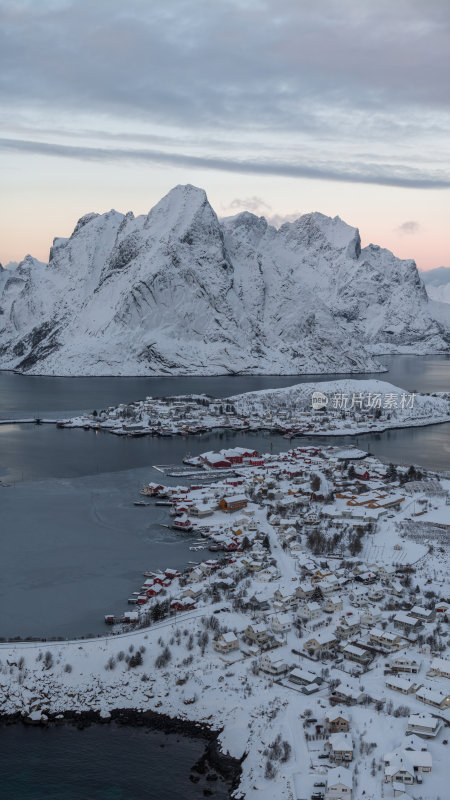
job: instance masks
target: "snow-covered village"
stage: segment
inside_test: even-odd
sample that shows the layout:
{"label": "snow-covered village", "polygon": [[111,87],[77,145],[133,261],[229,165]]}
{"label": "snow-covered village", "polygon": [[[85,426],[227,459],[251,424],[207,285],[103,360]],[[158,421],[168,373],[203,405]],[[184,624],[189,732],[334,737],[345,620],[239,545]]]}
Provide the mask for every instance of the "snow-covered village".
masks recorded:
{"label": "snow-covered village", "polygon": [[335,380],[320,383],[320,392],[318,383],[303,383],[283,389],[255,391],[223,399],[219,399],[204,395],[178,396],[163,398],[152,398],[120,405],[79,417],[58,422],[58,427],[83,427],[109,431],[117,435],[138,436],[150,435],[167,436],[176,434],[187,435],[218,429],[230,429],[238,431],[264,431],[281,433],[288,438],[307,435],[347,435],[357,433],[384,431],[388,429],[436,424],[450,420],[450,393],[411,393],[384,381],[376,380]]}
{"label": "snow-covered village", "polygon": [[[191,550],[205,550],[204,560],[182,572],[169,566],[162,572],[146,572],[121,617],[104,616],[113,633],[89,640],[3,644],[0,649],[1,716],[45,727],[70,713],[107,722],[122,710],[153,711],[217,729],[220,750],[235,759],[233,798],[272,797],[275,783],[277,797],[333,800],[337,798],[445,798],[448,731],[450,724],[450,660],[448,656],[448,536],[450,528],[450,481],[435,473],[385,465],[357,449],[334,446],[299,447],[274,456],[238,447],[186,459],[190,485],[165,486],[163,475],[139,489],[147,504],[166,500],[168,522],[197,543]],[[194,483],[193,469],[207,482]],[[211,479],[220,468],[221,480]]]}

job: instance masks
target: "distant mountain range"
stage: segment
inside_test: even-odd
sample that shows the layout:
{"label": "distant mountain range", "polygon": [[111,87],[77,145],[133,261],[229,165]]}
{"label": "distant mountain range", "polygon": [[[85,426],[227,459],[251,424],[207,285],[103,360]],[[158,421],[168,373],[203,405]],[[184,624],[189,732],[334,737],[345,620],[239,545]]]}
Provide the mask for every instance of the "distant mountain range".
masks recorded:
{"label": "distant mountain range", "polygon": [[175,187],[146,215],[121,214],[113,210],[104,214],[89,213],[79,220],[70,238],[55,238],[47,265],[28,255],[14,271],[0,270],[0,367],[38,374],[78,375],[277,374],[360,372],[380,369],[374,356],[384,353],[431,353],[450,349],[450,317],[444,304],[430,302],[414,262],[397,259],[391,252],[374,245],[362,249],[358,230],[339,219],[312,212],[276,230],[263,218],[247,212],[219,221],[203,190],[188,185]]}
{"label": "distant mountain range", "polygon": [[446,303],[450,303],[450,267],[443,266],[427,271],[421,271],[420,276],[424,283],[429,297],[433,300]]}

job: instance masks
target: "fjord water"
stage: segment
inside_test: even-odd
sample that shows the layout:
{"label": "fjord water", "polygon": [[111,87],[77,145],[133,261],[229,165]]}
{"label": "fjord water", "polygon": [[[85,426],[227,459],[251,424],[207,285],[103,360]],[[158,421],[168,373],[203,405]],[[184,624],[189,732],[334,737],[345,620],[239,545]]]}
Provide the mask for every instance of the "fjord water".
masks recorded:
{"label": "fjord water", "polygon": [[158,731],[110,724],[106,725],[93,725],[81,731],[72,726],[51,727],[47,729],[31,728],[20,725],[0,727],[0,773],[2,777],[1,796],[8,800],[119,800],[135,800],[140,797],[146,800],[172,800],[179,797],[185,800],[201,800],[205,786],[213,790],[213,800],[222,800],[228,796],[229,788],[221,779],[208,783],[203,776],[197,784],[187,780],[191,768],[204,752],[204,740],[173,734],[167,735]]}
{"label": "fjord water", "polygon": [[379,356],[379,361],[387,368],[384,373],[303,375],[297,376],[255,376],[247,375],[204,377],[55,377],[22,375],[11,372],[0,371],[0,418],[17,418],[48,415],[63,416],[106,407],[143,398],[148,395],[156,397],[187,393],[207,393],[219,398],[248,391],[288,386],[308,382],[314,383],[348,377],[357,379],[378,378],[410,391],[450,391],[450,355],[423,356]]}
{"label": "fjord water", "polygon": [[[0,562],[0,636],[71,636],[104,632],[103,614],[123,612],[130,594],[141,587],[143,571],[168,566],[182,568],[206,554],[189,550],[194,537],[163,527],[171,522],[166,507],[133,507],[142,483],[161,478],[153,464],[179,464],[188,450],[194,455],[206,450],[248,443],[262,452],[287,450],[291,443],[280,436],[221,431],[188,437],[127,439],[102,432],[60,429],[52,425],[13,424],[0,427],[0,532],[2,555]],[[202,391],[224,396],[256,388],[300,382],[298,377],[278,378],[240,376],[213,378],[31,378],[0,372],[0,393],[3,418],[35,416],[46,412],[90,409],[145,396]],[[450,469],[450,422],[439,425],[388,431],[384,433],[349,437],[306,437],[292,444],[326,443],[355,444],[387,462],[422,465],[427,468]],[[380,377],[409,390],[450,391],[450,358],[442,356],[419,358],[401,356],[390,359],[390,371]],[[94,387],[109,386],[101,395]]]}

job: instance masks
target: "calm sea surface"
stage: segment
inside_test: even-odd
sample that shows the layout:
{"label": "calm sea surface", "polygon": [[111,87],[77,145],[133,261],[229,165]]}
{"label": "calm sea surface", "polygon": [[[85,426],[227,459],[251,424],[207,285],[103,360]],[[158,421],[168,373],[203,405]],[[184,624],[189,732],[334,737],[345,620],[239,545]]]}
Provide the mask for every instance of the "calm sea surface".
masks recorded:
{"label": "calm sea surface", "polygon": [[203,753],[205,745],[204,740],[139,728],[111,725],[93,725],[80,731],[71,726],[51,727],[47,729],[31,728],[19,725],[0,728],[0,754],[1,796],[7,800],[141,800],[199,800],[204,797],[203,790],[207,787],[213,791],[212,800],[223,800],[228,797],[228,786],[220,779],[211,783],[202,775],[198,783],[189,782],[190,769]]}
{"label": "calm sea surface", "polygon": [[283,387],[308,382],[319,382],[347,377],[364,379],[375,377],[411,391],[450,391],[450,356],[446,355],[424,356],[383,356],[378,359],[388,370],[383,373],[338,375],[333,374],[290,376],[229,376],[207,377],[80,377],[74,378],[19,375],[12,372],[0,372],[0,418],[52,415],[62,416],[82,411],[89,411],[150,396],[164,396],[183,393],[207,393],[217,397],[224,397],[243,392],[268,388]]}

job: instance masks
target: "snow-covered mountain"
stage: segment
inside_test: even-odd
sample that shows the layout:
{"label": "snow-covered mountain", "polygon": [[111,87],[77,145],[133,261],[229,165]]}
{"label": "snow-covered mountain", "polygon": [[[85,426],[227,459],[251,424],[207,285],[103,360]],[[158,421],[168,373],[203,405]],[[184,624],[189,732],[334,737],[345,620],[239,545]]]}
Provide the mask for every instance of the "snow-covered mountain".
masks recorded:
{"label": "snow-covered mountain", "polygon": [[245,212],[219,222],[203,190],[188,185],[175,187],[146,215],[121,214],[113,210],[105,214],[88,214],[79,220],[70,239],[55,238],[47,265],[28,255],[11,275],[0,277],[0,366],[35,373],[67,375],[113,374],[118,375],[251,373],[286,374],[369,371],[379,368],[371,353],[396,352],[432,352],[449,349],[449,330],[431,316],[427,296],[414,262],[397,260],[390,252],[371,245],[362,251],[358,230],[341,221],[313,212],[276,230],[262,217]]}

